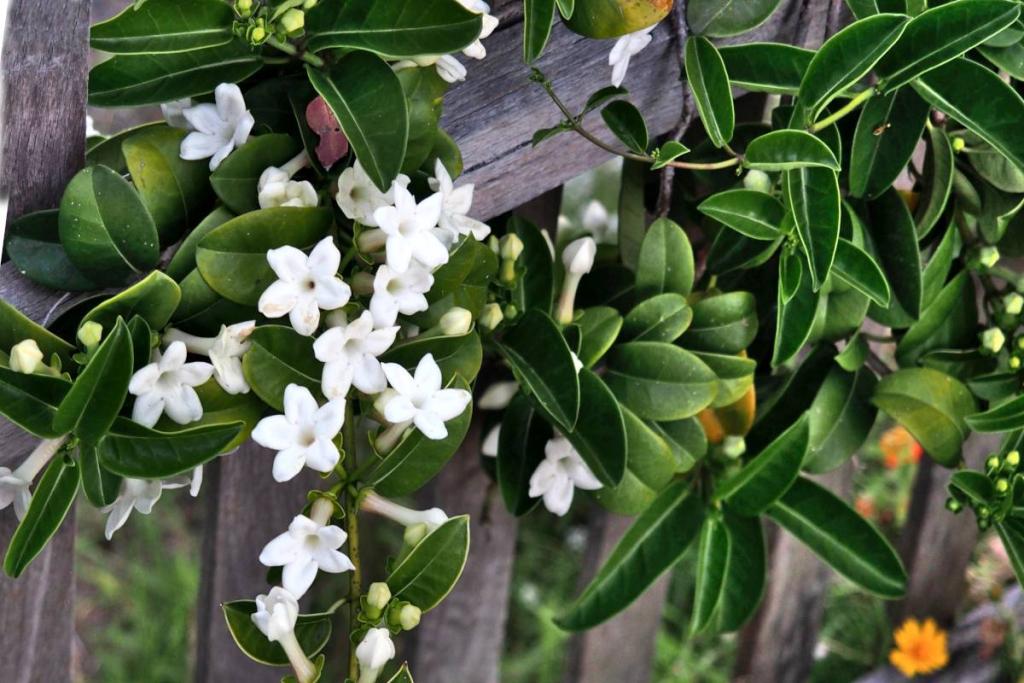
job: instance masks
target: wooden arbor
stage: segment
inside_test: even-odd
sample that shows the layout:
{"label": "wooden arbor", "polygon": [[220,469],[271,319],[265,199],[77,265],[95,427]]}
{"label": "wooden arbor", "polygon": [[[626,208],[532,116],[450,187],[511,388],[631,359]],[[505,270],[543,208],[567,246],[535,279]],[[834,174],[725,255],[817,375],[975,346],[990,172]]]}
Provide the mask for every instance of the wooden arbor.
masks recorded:
{"label": "wooden arbor", "polygon": [[[31,210],[55,207],[68,180],[82,164],[90,0],[11,0],[4,54],[5,116],[0,194],[9,194],[11,219]],[[444,126],[461,145],[467,166],[463,181],[476,183],[476,215],[484,220],[520,207],[607,159],[607,153],[578,137],[566,134],[535,149],[529,142],[535,129],[555,124],[560,116],[541,89],[530,81],[521,57],[522,14],[520,0],[497,0],[500,29],[487,41],[488,59],[469,65],[469,78],[446,97]],[[213,466],[203,494],[209,506],[203,556],[203,586],[200,594],[196,678],[201,681],[278,681],[281,673],[250,663],[234,645],[221,619],[220,602],[253,595],[266,585],[254,551],[285,526],[305,488],[274,484],[262,449],[250,444]],[[463,581],[448,602],[425,619],[410,655],[419,681],[497,682],[516,523],[465,481],[487,483],[475,464],[480,430],[473,430],[465,448],[435,483],[450,513],[473,513],[473,548]],[[0,681],[57,683],[71,678],[74,592],[72,544],[75,519],[71,516],[49,548],[17,582],[0,577]],[[662,22],[651,46],[632,61],[628,83],[632,99],[646,115],[652,136],[669,132],[685,119],[678,57],[685,26],[675,35],[670,22]],[[608,81],[607,43],[583,39],[556,25],[548,51],[538,64],[572,108]],[[784,0],[770,22],[741,40],[779,40],[814,47],[842,22],[842,0]],[[30,284],[8,262],[0,268],[0,295],[39,322],[45,322],[71,303],[68,296]],[[645,681],[649,675],[642,664],[624,672],[611,671],[584,638],[579,647],[569,680]],[[27,454],[32,442],[8,423],[0,422],[0,465],[12,466]],[[6,546],[14,527],[13,516],[0,513],[0,545]],[[551,199],[530,207],[554,227]],[[454,649],[453,639],[471,630],[474,636]],[[650,629],[633,628],[629,631],[650,640]],[[257,503],[267,514],[248,514]],[[607,524],[612,535],[623,525]],[[637,619],[628,612],[621,619]]]}

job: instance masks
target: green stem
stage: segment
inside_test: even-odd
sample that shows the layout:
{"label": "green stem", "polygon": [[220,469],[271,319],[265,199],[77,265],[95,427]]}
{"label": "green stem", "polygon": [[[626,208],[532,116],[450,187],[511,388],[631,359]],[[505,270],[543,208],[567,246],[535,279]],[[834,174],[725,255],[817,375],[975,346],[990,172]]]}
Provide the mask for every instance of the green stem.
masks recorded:
{"label": "green stem", "polygon": [[[357,496],[349,492],[345,497],[345,507],[349,557],[354,567],[351,576],[348,595],[349,609],[349,631],[353,630],[356,626],[361,592],[362,574],[360,555]],[[353,403],[350,399],[346,404],[343,432],[343,446],[349,469],[357,466],[355,456],[356,445]],[[349,641],[349,678],[356,680],[359,673],[355,646]]]}
{"label": "green stem", "polygon": [[814,133],[818,132],[840,120],[848,114],[855,110],[875,94],[875,90],[871,87],[854,96],[848,103],[832,114],[814,123],[810,128],[810,132]]}
{"label": "green stem", "polygon": [[300,59],[316,67],[321,67],[325,64],[324,60],[314,54],[307,52],[301,52],[293,45],[289,43],[281,41],[271,36],[267,41],[267,44],[276,49],[292,56]]}

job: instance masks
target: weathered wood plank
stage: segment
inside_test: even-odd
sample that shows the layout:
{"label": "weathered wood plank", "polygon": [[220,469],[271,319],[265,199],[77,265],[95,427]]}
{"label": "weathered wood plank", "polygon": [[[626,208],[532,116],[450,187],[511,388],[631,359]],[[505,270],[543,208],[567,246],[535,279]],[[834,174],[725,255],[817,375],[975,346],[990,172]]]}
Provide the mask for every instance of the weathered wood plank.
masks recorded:
{"label": "weathered wood plank", "polygon": [[[89,4],[87,0],[14,0],[10,3],[2,65],[4,93],[3,159],[0,168],[0,195],[8,195],[10,216],[55,205],[71,175],[81,166],[84,153],[84,107]],[[13,683],[57,683],[71,679],[74,586],[73,563],[74,517],[72,513],[51,544],[18,581],[0,577],[0,680]],[[22,280],[7,265],[0,272],[0,296],[13,301],[34,318],[41,321],[52,306],[53,295],[36,287],[21,286],[12,292],[15,280]],[[5,423],[0,424],[0,438],[5,445],[0,455],[0,465],[9,466],[21,460],[32,447],[32,440]],[[0,548],[6,546],[17,523],[11,510],[0,512]]]}

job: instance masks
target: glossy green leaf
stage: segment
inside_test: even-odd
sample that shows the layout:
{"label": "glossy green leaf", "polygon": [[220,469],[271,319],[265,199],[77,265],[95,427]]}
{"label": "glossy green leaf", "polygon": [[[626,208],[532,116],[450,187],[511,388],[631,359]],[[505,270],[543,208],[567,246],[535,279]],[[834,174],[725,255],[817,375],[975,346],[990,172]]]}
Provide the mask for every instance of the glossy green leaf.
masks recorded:
{"label": "glossy green leaf", "polygon": [[891,300],[891,290],[880,267],[869,254],[849,240],[839,238],[832,271],[839,280],[856,289],[873,300],[879,306],[887,307]]}
{"label": "glossy green leaf", "polygon": [[998,33],[1013,22],[1020,13],[1019,3],[1003,0],[972,0],[965,2],[961,0],[934,7],[913,18],[907,25],[900,39],[877,65],[876,70],[880,80],[880,89],[884,92],[892,91],[933,69],[954,59]]}
{"label": "glossy green leaf", "polygon": [[235,439],[243,427],[242,423],[236,422],[184,428],[173,432],[160,431],[142,426],[122,417],[115,421],[108,434],[96,447],[102,465],[114,473],[129,477],[148,479],[160,479],[186,473],[216,457]]}
{"label": "glossy green leaf", "polygon": [[766,574],[766,557],[764,536],[760,519],[735,515],[726,510],[723,519],[729,538],[729,551],[717,613],[716,630],[727,632],[735,631],[742,627],[759,606],[764,590]]}
{"label": "glossy green leaf", "polygon": [[907,428],[928,454],[942,465],[953,466],[959,461],[961,445],[970,431],[964,418],[976,412],[975,401],[967,387],[951,376],[930,368],[905,368],[882,378],[877,386],[873,399],[874,404]]}
{"label": "glossy green leaf", "polygon": [[655,161],[651,166],[651,170],[658,170],[667,166],[673,161],[690,152],[690,149],[678,141],[670,139],[654,150],[653,154]]}
{"label": "glossy green leaf", "polygon": [[1024,172],[1000,153],[993,149],[973,134],[967,132],[959,136],[964,139],[968,147],[967,157],[972,167],[981,177],[995,188],[1004,192],[1018,194],[1024,192]]}
{"label": "glossy green leaf", "polygon": [[[759,240],[754,240],[730,230],[721,230],[715,238],[708,253],[707,262],[707,268],[709,272],[723,274],[742,269],[754,268],[767,262],[777,250],[784,238],[780,237],[770,242]],[[784,220],[783,228],[792,228],[792,218],[787,216]]]}
{"label": "glossy green leaf", "polygon": [[601,112],[602,119],[615,136],[630,150],[639,154],[646,154],[648,145],[648,132],[646,123],[642,114],[633,104],[626,100],[616,100],[604,107]]}
{"label": "glossy green leaf", "polygon": [[333,48],[348,48],[373,52],[392,57],[412,57],[427,54],[442,54],[456,52],[472,43],[481,32],[481,16],[468,10],[453,0],[393,0],[383,3],[372,0],[348,0],[343,3],[321,2],[306,14],[305,29],[309,37],[307,49],[317,51]]}
{"label": "glossy green leaf", "polygon": [[[452,457],[464,441],[472,419],[472,403],[461,414],[446,423],[447,434],[445,438],[436,440],[427,438],[419,429],[411,429],[407,434],[392,450],[380,456],[380,460],[367,476],[367,480],[382,496],[393,497],[408,495],[420,489],[436,475]],[[469,391],[469,386],[464,378],[456,376],[445,386]]]}
{"label": "glossy green leaf", "polygon": [[501,424],[496,462],[496,471],[499,488],[506,507],[511,514],[520,516],[530,511],[540,499],[529,497],[529,481],[533,473],[545,457],[544,449],[552,434],[552,429],[533,405],[528,397],[520,393],[513,397],[504,413]]}
{"label": "glossy green leaf", "polygon": [[763,388],[759,391],[757,415],[753,427],[746,437],[747,449],[751,452],[759,452],[810,409],[814,399],[832,367],[836,353],[835,346],[831,344],[818,344],[802,361],[795,372],[781,375],[779,386],[769,393]]}
{"label": "glossy green leaf", "polygon": [[534,307],[550,312],[554,294],[554,271],[552,254],[542,231],[530,221],[514,215],[508,222],[507,231],[516,235],[522,240],[524,247],[516,263],[518,269],[523,269],[516,283],[514,294],[516,305],[524,311]]}
{"label": "glossy green leaf", "polygon": [[40,438],[56,438],[66,433],[54,427],[54,419],[58,408],[72,386],[70,382],[62,378],[36,374],[28,375],[5,368],[0,366],[0,414],[23,429]]}
{"label": "glossy green leaf", "polygon": [[82,322],[97,322],[103,326],[104,331],[110,331],[114,326],[118,317],[128,320],[137,315],[143,318],[152,329],[160,331],[165,327],[179,304],[181,297],[181,290],[176,282],[159,271],[154,271],[145,278],[95,307],[83,317]]}
{"label": "glossy green leaf", "polygon": [[579,371],[580,397],[580,413],[573,430],[564,434],[597,478],[606,486],[614,486],[620,483],[625,473],[627,461],[627,435],[623,416],[615,396],[602,379],[592,371],[584,368]]}
{"label": "glossy green leaf", "polygon": [[239,215],[260,209],[258,198],[258,181],[262,173],[270,166],[281,167],[299,152],[301,146],[292,136],[284,134],[267,134],[253,137],[232,153],[210,174],[209,181],[218,197],[232,213]]}
{"label": "glossy green leaf", "polygon": [[649,174],[649,166],[643,162],[624,159],[622,163],[621,184],[618,199],[618,244],[621,261],[626,268],[636,271],[641,247],[647,233],[647,219],[644,192],[645,182]]}
{"label": "glossy green leaf", "polygon": [[744,33],[755,28],[767,20],[779,4],[781,0],[689,0],[686,6],[687,23],[694,33],[717,37],[726,37]]}
{"label": "glossy green leaf", "polygon": [[690,86],[699,114],[709,138],[715,146],[721,148],[732,139],[735,123],[735,114],[728,74],[722,59],[714,45],[707,38],[697,35],[687,38],[684,61],[686,78]]}
{"label": "glossy green leaf", "polygon": [[242,423],[234,439],[221,448],[221,454],[229,454],[248,440],[251,432],[267,411],[267,405],[253,392],[242,394],[228,394],[214,378],[195,388],[203,406],[203,417],[186,425],[179,425],[164,414],[154,427],[158,431],[172,433],[190,430],[198,427],[217,426],[234,423]]}
{"label": "glossy green leaf", "polygon": [[449,381],[457,374],[468,382],[472,382],[481,368],[483,350],[479,335],[474,331],[470,331],[465,334],[436,336],[423,335],[400,341],[379,357],[382,362],[398,363],[412,372],[427,353],[431,354],[439,367],[445,382]]}
{"label": "glossy green leaf", "polygon": [[671,293],[663,293],[642,301],[627,314],[622,325],[622,335],[625,340],[642,341],[673,342],[684,332],[691,322],[693,314],[691,309],[682,295]]}
{"label": "glossy green leaf", "polygon": [[704,521],[699,539],[696,566],[696,581],[693,610],[689,630],[691,635],[699,632],[707,626],[721,598],[730,551],[730,538],[723,521],[718,516],[707,516]]}
{"label": "glossy green leaf", "polygon": [[811,126],[819,114],[832,99],[862,79],[898,39],[906,26],[906,17],[895,14],[877,14],[850,24],[827,40],[814,56],[801,83],[792,122],[801,127]]}
{"label": "glossy green leaf", "polygon": [[105,435],[124,404],[133,370],[133,353],[132,342],[127,327],[122,320],[118,320],[115,326],[106,334],[104,339],[80,373],[59,406],[53,422],[54,429],[63,434],[73,433],[87,444],[95,444]]}
{"label": "glossy green leaf", "polygon": [[795,221],[797,233],[804,251],[808,257],[809,275],[813,290],[817,291],[825,281],[832,266],[839,238],[840,220],[840,197],[837,174],[830,169],[810,167],[785,172],[786,196]]}
{"label": "glossy green leaf", "polygon": [[426,613],[446,597],[460,577],[469,551],[469,516],[463,515],[450,519],[427,536],[400,562],[392,569],[386,581],[394,599],[408,601]]}
{"label": "glossy green leaf", "polygon": [[532,309],[523,314],[513,327],[507,330],[498,343],[498,349],[513,369],[522,386],[534,397],[542,409],[550,415],[565,431],[570,431],[576,422],[580,401],[580,385],[569,348],[557,326],[546,313]]}
{"label": "glossy green leaf", "polygon": [[699,421],[696,417],[681,420],[665,422],[648,422],[649,426],[666,441],[676,463],[677,471],[689,471],[695,463],[706,455],[708,447],[707,437]]}
{"label": "glossy green leaf", "polygon": [[581,332],[581,344],[576,354],[585,367],[591,367],[604,356],[618,337],[625,321],[615,309],[605,306],[597,306],[584,309],[575,322]]}
{"label": "glossy green leaf", "polygon": [[807,273],[807,261],[800,252],[794,252],[789,258],[799,260],[802,274],[796,288],[788,299],[783,295],[787,292],[782,284],[778,288],[776,314],[776,331],[773,345],[772,366],[779,366],[793,358],[810,338],[819,306],[820,294],[814,291],[811,280]]}
{"label": "glossy green leaf", "polygon": [[[249,657],[257,662],[270,666],[287,666],[289,662],[288,657],[279,643],[269,641],[264,633],[257,628],[251,617],[258,609],[254,600],[237,600],[224,603],[222,607],[229,631],[237,646]],[[312,657],[324,649],[331,638],[331,614],[308,614],[298,616],[295,628],[295,634],[303,651],[308,657]]]}
{"label": "glossy green leaf", "polygon": [[874,245],[874,255],[884,271],[885,277],[891,288],[894,299],[914,320],[920,315],[923,297],[922,266],[917,240],[916,227],[904,202],[896,190],[891,188],[867,204],[867,220],[865,225]]}
{"label": "glossy green leaf", "polygon": [[756,361],[745,356],[702,352],[693,353],[713,371],[718,379],[718,389],[711,407],[716,408],[727,406],[733,404],[745,395],[753,385]]}
{"label": "glossy green leaf", "polygon": [[119,173],[127,173],[127,168],[122,149],[123,142],[128,138],[152,128],[160,128],[167,124],[163,121],[154,121],[125,129],[113,135],[103,138],[88,138],[86,144],[86,165],[101,165],[106,166]]}
{"label": "glossy green leaf", "polygon": [[36,341],[45,358],[55,354],[66,364],[70,362],[70,358],[75,349],[60,337],[34,322],[4,300],[0,298],[0,352],[8,353],[14,345],[28,339]]}
{"label": "glossy green leaf", "polygon": [[333,222],[330,209],[312,208],[279,207],[250,212],[230,220],[211,231],[200,240],[196,253],[197,268],[208,285],[219,294],[230,301],[251,306],[256,305],[261,295],[277,278],[266,259],[267,251],[288,245],[302,249],[309,249],[326,236]]}
{"label": "glossy green leaf", "polygon": [[809,447],[803,466],[806,471],[817,473],[830,471],[843,463],[864,444],[875,421],[877,410],[870,402],[877,382],[874,374],[863,366],[854,373],[835,366],[829,373],[814,399],[808,412],[810,421]]}
{"label": "glossy green leaf", "polygon": [[126,53],[156,54],[192,50],[225,44],[231,40],[234,15],[229,5],[218,0],[193,0],[186,5],[179,0],[148,0],[143,4],[127,8],[108,20],[94,24],[90,30],[90,44],[93,49],[119,54]]}
{"label": "glossy green leaf", "polygon": [[156,265],[159,258],[159,242],[155,224],[134,188],[117,173],[103,166],[92,166],[84,169],[74,176],[67,186],[61,201],[59,219],[60,240],[72,262],[86,277],[100,285],[114,285],[122,282],[131,275]]}
{"label": "glossy green leaf", "polygon": [[1024,43],[1019,43],[1006,47],[979,46],[978,50],[991,63],[1017,80],[1024,78]]}
{"label": "glossy green leaf", "polygon": [[100,461],[96,447],[82,443],[79,449],[79,458],[78,462],[81,470],[83,492],[90,503],[99,508],[105,507],[114,503],[119,494],[122,477],[106,469]]}
{"label": "glossy green leaf", "polygon": [[790,427],[749,462],[736,474],[717,487],[715,494],[717,500],[724,501],[731,509],[748,516],[755,516],[765,511],[786,492],[796,479],[808,449],[810,434],[809,419],[806,415]]}
{"label": "glossy green leaf", "polygon": [[966,423],[973,431],[986,433],[1001,432],[1006,432],[1024,427],[1024,396],[1019,396],[995,406],[984,412],[974,414],[966,417]]}
{"label": "glossy green leaf", "polygon": [[799,478],[784,496],[768,510],[769,516],[806,545],[840,574],[870,593],[889,599],[901,597],[906,589],[906,573],[897,555],[886,539],[868,522],[832,493],[807,479]]}
{"label": "glossy green leaf", "polygon": [[695,415],[712,403],[717,391],[717,379],[713,371],[693,354],[677,346],[656,342],[632,342],[614,347],[608,356],[608,367],[604,380],[625,406],[642,418],[656,420],[677,420]]}
{"label": "glossy green leaf", "polygon": [[743,189],[734,189],[712,195],[698,206],[698,210],[742,234],[750,238],[760,240],[773,240],[780,236],[779,228],[785,213],[785,209],[781,202],[772,196],[761,192]]}
{"label": "glossy green leaf", "polygon": [[968,348],[977,346],[976,328],[978,317],[975,290],[972,280],[966,271],[962,271],[945,286],[924,310],[918,320],[911,325],[896,347],[896,357],[900,365],[904,367],[915,364],[921,356],[931,350]]}
{"label": "glossy green leaf", "polygon": [[764,92],[778,94],[795,95],[814,55],[813,51],[782,43],[761,43],[755,42],[721,47],[719,51],[733,85],[752,92]]}
{"label": "glossy green leaf", "polygon": [[196,227],[191,230],[175,251],[173,256],[164,271],[169,276],[179,282],[183,282],[186,277],[196,269],[196,252],[199,243],[206,234],[235,216],[223,206],[219,206],[202,219]]}
{"label": "glossy green leaf", "polygon": [[124,107],[156,104],[211,93],[220,83],[235,83],[244,80],[260,69],[263,63],[260,53],[254,50],[243,39],[234,39],[226,44],[202,49],[161,55],[157,58],[147,54],[119,55],[100,63],[89,71],[88,100],[90,105],[100,107]]}
{"label": "glossy green leaf", "polygon": [[803,276],[803,256],[794,250],[785,252],[779,259],[779,275],[778,280],[779,300],[784,304],[788,303],[798,292]]}
{"label": "glossy green leaf", "polygon": [[315,358],[312,338],[301,335],[288,326],[278,325],[262,325],[255,328],[249,338],[250,347],[242,359],[243,374],[255,394],[268,405],[280,412],[284,410],[284,391],[289,384],[297,384],[310,390],[314,396],[320,396],[323,364]]}
{"label": "glossy green leaf", "polygon": [[539,58],[547,43],[550,35],[555,9],[555,0],[524,0],[523,7],[523,20],[524,24],[523,33],[524,38],[523,51],[523,59],[528,64]]}
{"label": "glossy green leaf", "polygon": [[68,513],[77,494],[80,478],[80,469],[72,459],[58,456],[49,464],[35,489],[25,518],[20,522],[11,539],[4,560],[4,572],[13,579],[19,577],[31,562],[43,549],[60,527]]}
{"label": "glossy green leaf", "polygon": [[646,424],[627,409],[621,408],[626,430],[628,453],[625,472],[620,482],[614,487],[605,486],[593,492],[594,496],[603,507],[616,514],[629,515],[639,514],[649,506],[672,477],[677,467],[677,462],[667,440],[657,430]]}
{"label": "glossy green leaf", "polygon": [[692,289],[694,278],[694,263],[692,247],[685,233],[680,226],[668,219],[659,219],[650,225],[640,246],[636,270],[636,293],[638,298],[647,298],[654,295],[666,292],[688,295]]}
{"label": "glossy green leaf", "polygon": [[1011,517],[995,525],[1000,538],[1006,550],[1016,577],[1024,577],[1024,521],[1019,518]]}
{"label": "glossy green leaf", "polygon": [[85,291],[98,289],[97,285],[87,278],[72,262],[60,241],[58,210],[45,210],[24,215],[8,224],[5,246],[5,251],[21,273],[33,281],[50,288],[65,291]]}
{"label": "glossy green leaf", "polygon": [[703,506],[698,496],[691,494],[689,481],[679,480],[668,486],[627,531],[592,581],[570,609],[555,621],[561,628],[572,631],[584,630],[605,621],[627,607],[666,570],[676,563],[699,533],[704,515]]}
{"label": "glossy green leaf", "polygon": [[947,488],[952,496],[963,502],[971,502],[983,505],[990,505],[995,495],[993,481],[983,473],[975,470],[963,469],[952,474]]}
{"label": "glossy green leaf", "polygon": [[681,338],[681,344],[689,349],[719,353],[738,353],[746,348],[757,335],[758,321],[754,296],[748,292],[737,291],[707,297],[692,303],[693,318],[690,326]]}
{"label": "glossy green leaf", "polygon": [[256,306],[245,306],[222,298],[208,286],[199,271],[195,269],[181,281],[182,299],[172,319],[174,326],[193,334],[214,336],[218,334],[223,324],[255,319],[257,315]]}
{"label": "glossy green leaf", "polygon": [[808,167],[820,167],[839,171],[840,167],[835,155],[822,139],[805,131],[787,129],[769,132],[754,139],[747,146],[744,157],[744,165],[749,168],[766,171],[780,171]]}
{"label": "glossy green leaf", "polygon": [[387,191],[400,170],[405,156],[409,130],[408,113],[404,92],[398,78],[384,60],[369,53],[356,51],[344,56],[326,72],[307,66],[307,73],[314,87],[332,110],[363,168],[381,191]]}
{"label": "glossy green leaf", "polygon": [[853,138],[849,166],[849,186],[851,195],[857,197],[874,197],[889,187],[906,167],[922,134],[930,111],[929,105],[912,88],[905,88],[886,95],[873,97],[867,101],[861,112]]}

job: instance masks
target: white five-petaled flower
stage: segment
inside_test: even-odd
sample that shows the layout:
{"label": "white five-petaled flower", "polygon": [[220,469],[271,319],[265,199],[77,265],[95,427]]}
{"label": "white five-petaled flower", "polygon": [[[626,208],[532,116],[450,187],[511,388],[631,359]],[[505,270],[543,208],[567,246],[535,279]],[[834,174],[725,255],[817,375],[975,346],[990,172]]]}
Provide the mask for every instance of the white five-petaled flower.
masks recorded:
{"label": "white five-petaled flower", "polygon": [[564,436],[559,435],[548,441],[545,447],[545,458],[537,467],[530,479],[528,495],[533,498],[542,496],[545,507],[551,512],[559,516],[566,514],[572,502],[574,489],[597,490],[602,486],[576,450]]}
{"label": "white five-petaled flower", "polygon": [[373,214],[378,209],[392,204],[395,186],[406,188],[411,179],[402,173],[394,180],[391,188],[386,192],[381,192],[370,178],[358,160],[354,164],[343,171],[338,178],[338,191],[335,198],[339,207],[347,218],[369,227],[378,227]]}
{"label": "white five-petaled flower", "polygon": [[130,380],[129,392],[136,397],[131,420],[146,427],[153,427],[165,412],[169,418],[179,424],[184,425],[202,419],[204,409],[194,388],[208,381],[215,370],[211,364],[203,362],[187,362],[187,346],[179,340],[170,344],[162,356],[154,351],[154,361],[137,371]]}
{"label": "white five-petaled flower", "polygon": [[301,250],[289,245],[268,251],[267,258],[269,264],[279,279],[269,286],[260,297],[257,309],[268,318],[278,318],[288,314],[292,327],[301,334],[308,336],[315,332],[320,322],[320,309],[331,310],[340,308],[347,304],[351,296],[351,289],[337,274],[341,258],[341,254],[330,237],[326,237],[317,244],[308,257]]}
{"label": "white five-petaled flower", "polygon": [[243,374],[241,359],[251,346],[248,338],[255,329],[255,321],[247,321],[230,325],[222,325],[219,334],[213,338],[198,337],[170,327],[163,336],[164,343],[183,342],[190,353],[205,355],[209,357],[214,369],[214,377],[223,389],[230,394],[241,394],[250,392],[250,388]]}
{"label": "white five-petaled flower", "polygon": [[404,187],[395,184],[392,189],[394,196],[394,206],[379,207],[374,213],[375,221],[386,236],[387,266],[398,272],[404,272],[414,260],[430,270],[447,263],[449,256],[448,250],[435,231],[441,216],[443,197],[440,193],[436,193],[418,203],[413,195]]}
{"label": "white five-petaled flower", "polygon": [[259,207],[264,209],[278,207],[316,207],[319,202],[316,190],[309,181],[294,181],[285,171],[277,167],[267,167],[260,176],[257,187]]}
{"label": "white five-petaled flower", "polygon": [[396,653],[395,647],[387,628],[370,628],[356,648],[356,655],[360,668],[360,676],[357,683],[375,683],[381,671],[388,661],[394,658]]}
{"label": "white five-petaled flower", "polygon": [[364,311],[357,319],[345,325],[330,328],[314,342],[314,352],[317,359],[324,363],[322,381],[324,393],[328,398],[345,397],[352,385],[365,394],[377,394],[387,388],[387,381],[378,359],[394,342],[399,329],[397,325],[374,330],[374,319],[371,311]]}
{"label": "white five-petaled flower", "polygon": [[463,54],[474,59],[484,59],[486,56],[486,50],[481,41],[490,36],[497,27],[499,23],[498,19],[490,14],[490,6],[482,0],[457,0],[461,5],[474,13],[482,15],[482,28],[477,40],[472,43],[463,50]]}
{"label": "white five-petaled flower", "polygon": [[13,471],[6,467],[0,467],[0,511],[13,504],[16,517],[20,520],[24,518],[31,501],[30,486],[37,475],[50,461],[63,445],[67,436],[56,439],[46,439],[40,442],[26,459]]}
{"label": "white five-petaled flower", "polygon": [[256,611],[250,616],[253,622],[269,641],[279,643],[284,650],[296,674],[297,681],[304,683],[313,679],[316,675],[316,667],[305,654],[294,632],[299,614],[299,605],[296,597],[283,587],[273,587],[268,594],[256,596]]}
{"label": "white five-petaled flower", "polygon": [[655,26],[651,26],[644,29],[624,35],[617,40],[609,54],[609,64],[612,68],[611,84],[617,87],[621,85],[626,75],[631,57],[643,50],[652,40],[651,32]]}
{"label": "white five-petaled flower", "polygon": [[340,431],[344,422],[345,400],[341,398],[332,399],[322,406],[318,405],[310,390],[297,384],[290,384],[285,388],[284,401],[284,414],[271,416],[262,419],[252,432],[253,440],[265,447],[278,452],[273,465],[273,476],[276,481],[283,482],[294,478],[304,466],[323,473],[330,472],[340,460],[340,454],[334,440]]}
{"label": "white five-petaled flower", "polygon": [[456,188],[450,175],[441,160],[436,159],[434,177],[428,179],[429,187],[442,195],[442,207],[438,225],[448,243],[453,243],[462,235],[471,235],[478,240],[483,240],[491,233],[488,225],[467,215],[472,205],[474,184],[464,184]]}
{"label": "white five-petaled flower", "polygon": [[287,531],[276,537],[265,546],[259,557],[260,562],[268,567],[283,566],[282,581],[284,587],[297,598],[301,598],[313,583],[318,571],[337,573],[354,570],[354,566],[348,557],[338,550],[346,541],[348,535],[339,526],[322,524],[304,515],[298,515],[292,520]]}
{"label": "white five-petaled flower", "polygon": [[442,388],[441,372],[432,354],[427,353],[419,362],[413,376],[401,365],[383,362],[382,367],[389,383],[396,393],[388,398],[383,405],[384,417],[392,423],[412,422],[428,439],[437,440],[445,438],[449,434],[444,423],[462,414],[472,398],[468,391],[455,388]]}
{"label": "white five-petaled flower", "polygon": [[369,307],[376,327],[383,328],[394,325],[399,314],[410,315],[427,310],[430,307],[425,295],[433,285],[434,279],[429,271],[415,263],[403,272],[398,272],[387,265],[380,266],[374,275],[373,292]]}
{"label": "white five-petaled flower", "polygon": [[254,124],[254,118],[247,108],[240,89],[236,84],[221,83],[215,90],[215,104],[201,103],[182,110],[182,115],[193,130],[181,142],[180,153],[181,159],[194,160],[210,158],[209,169],[214,171],[235,147],[239,147],[247,141]]}

